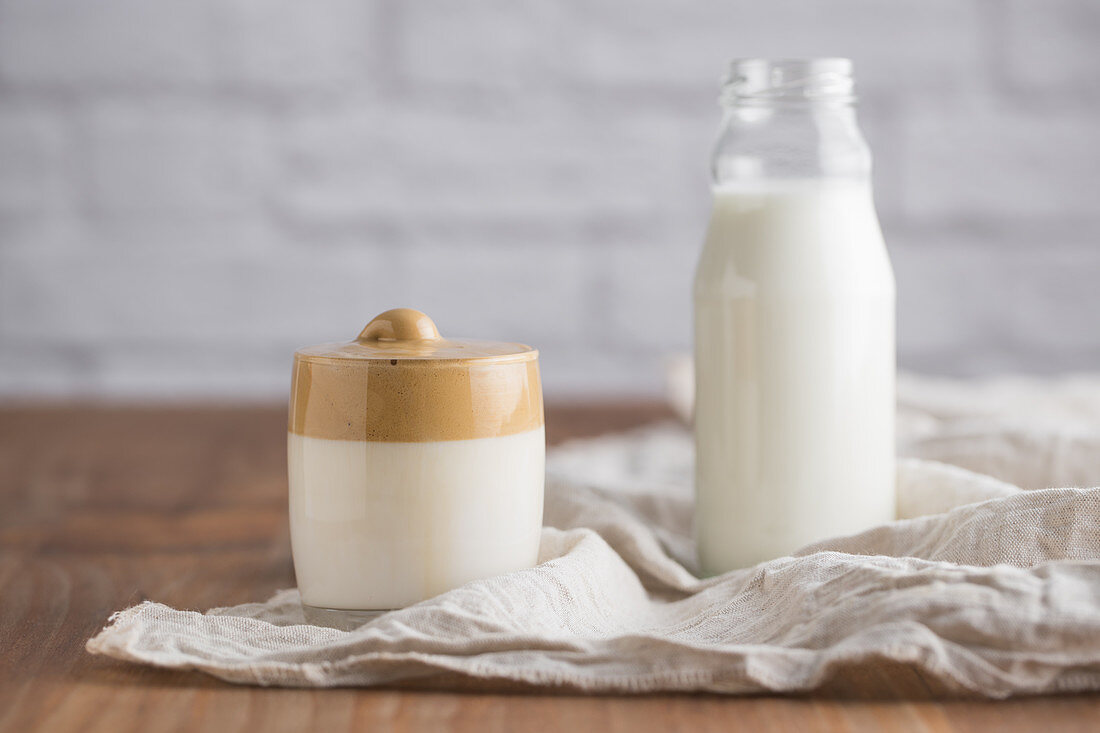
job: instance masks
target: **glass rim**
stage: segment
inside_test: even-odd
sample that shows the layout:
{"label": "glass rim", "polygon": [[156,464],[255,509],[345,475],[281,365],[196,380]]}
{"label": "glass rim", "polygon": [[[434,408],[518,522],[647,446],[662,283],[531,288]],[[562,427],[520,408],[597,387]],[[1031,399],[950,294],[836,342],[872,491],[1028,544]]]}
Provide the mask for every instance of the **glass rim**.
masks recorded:
{"label": "glass rim", "polygon": [[821,102],[851,104],[855,102],[852,60],[841,57],[799,58],[777,58],[747,57],[731,60],[723,83],[719,102],[725,107],[744,104],[757,105]]}

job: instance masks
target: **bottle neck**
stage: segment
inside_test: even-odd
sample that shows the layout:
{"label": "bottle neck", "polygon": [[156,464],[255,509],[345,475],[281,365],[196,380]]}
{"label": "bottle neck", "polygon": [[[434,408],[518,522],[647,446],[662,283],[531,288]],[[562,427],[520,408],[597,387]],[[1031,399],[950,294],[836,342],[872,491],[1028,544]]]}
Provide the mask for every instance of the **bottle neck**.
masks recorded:
{"label": "bottle neck", "polygon": [[712,158],[712,176],[716,185],[784,180],[833,179],[869,181],[871,157],[856,120],[850,62],[843,59],[781,60],[749,59],[734,62],[722,93],[723,120]]}

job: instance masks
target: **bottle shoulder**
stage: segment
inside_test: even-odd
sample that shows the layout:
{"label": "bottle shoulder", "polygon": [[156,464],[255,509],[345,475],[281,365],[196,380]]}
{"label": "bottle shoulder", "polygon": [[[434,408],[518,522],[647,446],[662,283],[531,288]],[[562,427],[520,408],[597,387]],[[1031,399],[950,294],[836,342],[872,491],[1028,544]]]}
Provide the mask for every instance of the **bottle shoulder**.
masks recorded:
{"label": "bottle shoulder", "polygon": [[868,186],[819,182],[716,189],[713,211],[696,271],[694,288],[697,295],[768,291],[844,290],[881,291],[893,290],[893,273]]}

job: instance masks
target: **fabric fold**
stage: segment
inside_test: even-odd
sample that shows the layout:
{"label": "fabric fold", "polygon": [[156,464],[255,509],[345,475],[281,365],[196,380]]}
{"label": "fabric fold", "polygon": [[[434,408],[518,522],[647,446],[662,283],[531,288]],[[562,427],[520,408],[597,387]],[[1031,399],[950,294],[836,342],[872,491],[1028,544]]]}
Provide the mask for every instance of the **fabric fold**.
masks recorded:
{"label": "fabric fold", "polygon": [[704,691],[731,694],[810,691],[829,681],[857,688],[873,674],[915,673],[945,689],[993,697],[1100,689],[1100,489],[1042,487],[1045,477],[1088,477],[1086,466],[1100,466],[1100,432],[1042,433],[1021,441],[985,410],[986,437],[951,442],[961,422],[973,423],[973,414],[933,399],[917,434],[902,435],[901,451],[915,456],[899,462],[899,520],[851,536],[829,539],[759,566],[704,579],[694,576],[691,539],[691,438],[681,426],[665,425],[563,446],[550,454],[540,564],[535,568],[472,583],[347,632],[305,624],[296,590],[281,591],[265,602],[194,613],[148,602],[121,612],[86,646],[90,652],[159,667],[199,670],[231,682],[283,686],[357,686],[459,679],[484,689],[528,685],[594,692]]}

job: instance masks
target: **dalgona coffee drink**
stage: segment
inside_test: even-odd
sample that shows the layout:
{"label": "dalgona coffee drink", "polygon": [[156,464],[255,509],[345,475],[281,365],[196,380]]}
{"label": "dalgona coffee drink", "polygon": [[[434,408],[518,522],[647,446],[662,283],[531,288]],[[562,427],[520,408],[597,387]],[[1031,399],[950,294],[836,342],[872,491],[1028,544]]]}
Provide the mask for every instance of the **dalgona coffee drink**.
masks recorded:
{"label": "dalgona coffee drink", "polygon": [[303,348],[295,354],[288,426],[288,455],[291,535],[296,576],[308,618],[333,625],[351,625],[361,618],[357,613],[404,607],[473,580],[533,566],[537,561],[543,501],[545,436],[537,351],[522,344],[444,339],[428,316],[411,309],[395,309],[373,319],[354,342]]}

